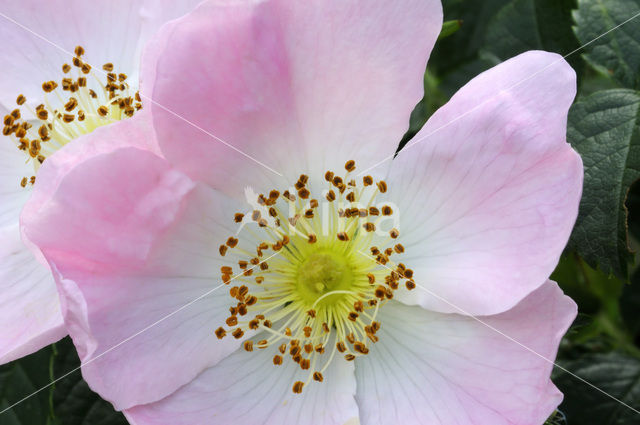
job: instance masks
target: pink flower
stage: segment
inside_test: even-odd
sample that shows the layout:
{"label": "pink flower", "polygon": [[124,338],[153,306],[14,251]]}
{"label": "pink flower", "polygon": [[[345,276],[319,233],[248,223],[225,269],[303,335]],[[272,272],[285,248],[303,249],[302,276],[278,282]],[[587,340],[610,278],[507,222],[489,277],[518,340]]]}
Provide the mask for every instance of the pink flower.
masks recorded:
{"label": "pink flower", "polygon": [[[84,156],[100,150],[99,146],[77,146],[56,154],[61,147],[98,127],[120,120],[135,112],[139,55],[143,44],[163,23],[188,12],[197,0],[172,1],[170,5],[158,0],[118,0],[99,2],[46,0],[3,1],[0,20],[0,36],[3,41],[3,53],[0,59],[0,113],[3,117],[3,136],[0,143],[0,284],[0,363],[11,361],[58,340],[66,334],[53,278],[44,260],[38,261],[21,240],[18,221],[20,212],[31,194],[33,184],[55,186],[55,182],[40,174],[40,163],[53,155],[60,155],[58,166],[69,167]],[[111,64],[119,86],[108,92],[103,87],[108,77],[101,67],[107,63]],[[109,105],[108,93],[112,93],[119,99],[131,98],[132,102],[124,108]],[[54,112],[60,110],[60,117],[56,118]]]}
{"label": "pink flower", "polygon": [[106,150],[60,171],[54,158],[43,165],[60,181],[57,187],[35,187],[40,202],[22,213],[26,234],[39,246],[55,273],[67,325],[82,359],[84,379],[136,425],[233,423],[250,424],[541,424],[563,398],[549,378],[558,343],[575,316],[577,307],[549,278],[575,222],[582,183],[582,161],[565,141],[567,111],[575,95],[575,73],[558,55],[529,51],[474,78],[434,115],[411,143],[391,161],[412,109],[422,95],[423,69],[441,27],[442,9],[436,0],[269,1],[204,2],[191,14],[164,27],[150,45],[143,68],[143,94],[150,96],[153,131],[129,133],[139,116],[87,136],[86,145],[127,138],[133,145],[157,144],[163,156],[134,147]]}

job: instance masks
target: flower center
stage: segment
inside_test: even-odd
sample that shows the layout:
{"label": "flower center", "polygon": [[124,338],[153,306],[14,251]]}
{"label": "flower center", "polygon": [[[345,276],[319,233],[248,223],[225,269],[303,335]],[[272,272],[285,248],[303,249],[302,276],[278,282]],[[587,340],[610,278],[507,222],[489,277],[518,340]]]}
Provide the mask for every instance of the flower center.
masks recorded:
{"label": "flower center", "polygon": [[375,182],[371,176],[365,176],[360,184],[349,176],[355,169],[355,160],[345,163],[346,174],[343,178],[328,170],[325,175],[326,188],[310,188],[308,175],[301,175],[294,187],[281,193],[274,189],[267,194],[251,195],[247,200],[255,208],[245,214],[236,212],[233,220],[241,225],[237,238],[231,235],[219,249],[219,253],[229,263],[221,267],[222,281],[230,286],[229,293],[233,300],[225,325],[214,331],[219,339],[231,336],[240,340],[247,333],[254,336],[260,331],[267,337],[259,340],[247,339],[243,345],[246,351],[263,350],[274,347],[273,362],[278,367],[288,358],[309,373],[306,382],[296,381],[293,385],[293,393],[300,393],[311,380],[322,382],[324,373],[339,352],[347,362],[369,353],[369,345],[378,341],[377,333],[382,324],[376,320],[379,309],[391,299],[403,281],[408,290],[414,289],[413,272],[402,263],[393,261],[406,250],[399,242],[398,215],[391,204],[377,201],[389,189],[384,181]]}
{"label": "flower center", "polygon": [[[318,297],[337,290],[349,290],[353,282],[353,274],[345,260],[339,257],[329,250],[325,251],[324,250],[313,253],[299,265],[297,277],[297,289],[300,293],[302,297],[309,301],[314,302]],[[324,300],[323,305],[330,304],[335,297],[331,297]]]}
{"label": "flower center", "polygon": [[83,61],[84,49],[77,45],[72,65],[66,64],[62,65],[62,71],[65,76],[58,82],[52,80],[42,83],[43,95],[43,102],[33,108],[27,104],[25,95],[19,95],[16,100],[18,107],[4,117],[3,135],[10,137],[18,149],[24,152],[27,160],[33,164],[35,174],[23,177],[20,183],[22,187],[35,183],[37,171],[46,158],[71,141],[100,127],[131,116],[142,107],[140,96],[129,88],[126,74],[115,72],[113,63],[103,64],[101,75],[97,75],[89,64]]}

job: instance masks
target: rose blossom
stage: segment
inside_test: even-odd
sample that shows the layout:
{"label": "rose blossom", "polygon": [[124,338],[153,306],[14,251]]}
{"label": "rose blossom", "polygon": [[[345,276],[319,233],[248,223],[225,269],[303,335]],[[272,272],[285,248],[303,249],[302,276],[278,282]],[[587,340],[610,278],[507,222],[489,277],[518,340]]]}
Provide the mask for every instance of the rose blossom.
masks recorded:
{"label": "rose blossom", "polygon": [[[440,3],[432,0],[315,0],[307,1],[275,0],[267,1],[208,1],[190,14],[165,26],[153,40],[143,62],[143,94],[151,97],[152,130],[133,131],[139,116],[86,136],[85,145],[101,144],[104,149],[63,169],[54,158],[42,167],[59,185],[39,188],[22,217],[26,234],[41,249],[55,273],[66,322],[84,364],[82,373],[89,384],[136,425],[233,423],[250,424],[541,424],[563,398],[549,378],[559,341],[576,314],[576,305],[549,279],[576,219],[582,181],[582,163],[565,139],[567,112],[576,92],[575,73],[557,54],[529,51],[474,78],[433,115],[418,136],[391,161],[414,105],[421,98],[424,67],[443,20]],[[134,147],[107,147],[116,139],[138,146],[158,146],[161,154]],[[247,186],[258,192],[249,209],[244,201]]]}
{"label": "rose blossom", "polygon": [[[0,142],[0,344],[0,363],[4,363],[38,350],[66,335],[54,280],[47,266],[38,261],[21,240],[18,222],[20,212],[31,193],[42,163],[69,142],[102,126],[133,115],[142,104],[136,96],[138,63],[143,44],[160,25],[187,12],[198,1],[120,0],[103,2],[11,0],[1,3],[0,35],[5,43],[1,58],[0,97],[0,113],[3,117],[3,136]],[[65,152],[67,162],[72,163],[86,147],[75,147],[76,153]],[[113,80],[106,72],[113,73]]]}

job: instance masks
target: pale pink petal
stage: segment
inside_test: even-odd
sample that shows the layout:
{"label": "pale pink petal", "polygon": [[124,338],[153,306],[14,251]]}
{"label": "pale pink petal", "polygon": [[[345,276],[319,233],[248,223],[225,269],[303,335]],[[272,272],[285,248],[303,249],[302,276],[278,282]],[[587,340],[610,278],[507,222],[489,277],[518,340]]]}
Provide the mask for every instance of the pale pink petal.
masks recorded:
{"label": "pale pink petal", "polygon": [[[34,171],[30,164],[25,164],[24,152],[18,150],[11,140],[4,138],[0,143],[0,307],[0,364],[10,361],[31,353],[63,337],[66,333],[62,328],[62,317],[54,281],[47,268],[36,260],[21,241],[18,224],[20,212],[32,191],[30,186],[24,188],[19,184],[23,177],[30,177]],[[0,113],[7,114],[0,104]]]}
{"label": "pale pink petal", "polygon": [[53,278],[47,267],[37,261],[21,241],[18,226],[0,228],[0,302],[0,364],[8,362],[32,353],[43,347],[55,342],[66,335],[60,310],[60,303]]}
{"label": "pale pink petal", "polygon": [[582,186],[583,171],[580,157],[566,142],[567,113],[576,91],[575,73],[559,55],[542,52],[528,52],[501,64],[477,77],[464,87],[430,119],[423,129],[393,162],[390,177],[390,199],[395,202],[400,215],[401,239],[407,251],[402,260],[415,271],[415,280],[453,304],[456,308],[424,292],[399,294],[401,299],[409,303],[444,312],[458,312],[458,307],[470,314],[493,314],[510,308],[548,278],[558,261],[576,219]]}
{"label": "pale pink petal", "polygon": [[205,2],[190,15],[164,28],[143,65],[144,88],[152,88],[153,109],[160,146],[167,159],[193,177],[238,196],[246,185],[258,186],[293,183],[300,173],[321,177],[328,167],[341,169],[347,160],[353,159],[365,167],[394,152],[401,137],[408,127],[409,114],[422,95],[424,66],[441,27],[442,12],[440,2],[433,0],[315,0],[300,2],[276,0],[268,1]]}
{"label": "pale pink petal", "polygon": [[132,425],[156,425],[165,424],[180,425],[209,424],[278,425],[285,424],[308,425],[358,425],[358,410],[354,398],[356,387],[353,372],[353,363],[338,359],[332,363],[324,374],[324,381],[320,383],[312,381],[304,387],[302,394],[293,394],[292,389],[294,381],[307,381],[308,371],[302,371],[298,365],[289,359],[279,366],[274,366],[272,361],[275,350],[269,349],[262,351],[247,352],[241,349],[201,374],[192,382],[165,399],[153,404],[135,407],[124,412]]}
{"label": "pale pink petal", "polygon": [[380,310],[380,341],[371,348],[370,354],[356,360],[357,400],[360,408],[362,425],[413,424],[448,425],[541,425],[562,400],[562,395],[551,382],[550,375],[560,340],[576,315],[577,307],[553,282],[548,281],[509,311],[493,316],[482,316],[477,319],[463,315],[436,313],[398,303],[389,304]]}
{"label": "pale pink petal", "polygon": [[[135,147],[159,153],[149,111],[148,109],[142,109],[133,117],[114,124],[98,128],[86,135],[72,141],[46,160],[38,171],[33,193],[22,214],[23,220],[38,213],[43,204],[49,201],[56,191],[60,182],[70,170],[80,163],[98,155],[108,153],[123,147]],[[24,163],[24,153],[19,151],[22,161]]]}
{"label": "pale pink petal", "polygon": [[162,24],[186,13],[198,4],[200,0],[182,0],[167,2],[163,0],[114,0],[98,2],[90,2],[82,0],[5,0],[0,7],[0,34],[5,48],[0,59],[0,66],[3,71],[0,77],[0,103],[10,109],[14,108],[16,96],[21,93],[36,105],[42,101],[41,83],[50,80],[58,80],[62,77],[61,66],[71,61],[74,48],[81,44],[86,50],[85,60],[98,70],[106,62],[113,62],[117,68],[131,77],[130,81],[136,82],[141,50],[145,43]]}
{"label": "pale pink petal", "polygon": [[[142,44],[163,22],[186,13],[198,1],[184,0],[174,2],[168,7],[158,7],[159,0],[101,2],[95,3],[80,1],[17,1],[9,0],[0,5],[0,33],[6,48],[0,60],[3,71],[0,77],[0,111],[3,116],[14,107],[17,94],[25,94],[32,105],[43,102],[41,83],[46,80],[58,79],[62,76],[61,65],[70,61],[69,53],[78,45],[83,45],[88,52],[86,58],[95,66],[111,61],[124,66],[129,74],[136,73]],[[8,361],[30,353],[65,336],[55,283],[43,259],[36,260],[20,240],[18,229],[19,214],[32,192],[31,187],[23,188],[19,184],[23,177],[31,177],[35,172],[33,166],[7,137],[0,141],[0,239],[3,243],[0,249],[0,284],[2,288],[0,322],[0,362]],[[85,145],[83,139],[73,142],[47,160],[45,165],[38,171],[36,190],[31,204],[32,210],[46,200],[57,187],[60,176],[82,159],[121,146],[125,140],[124,135],[133,136],[134,142],[153,150],[153,130],[145,113],[141,113],[122,127],[120,135],[113,133],[113,139]],[[37,248],[26,239],[25,243],[31,247],[36,257],[41,257]]]}
{"label": "pale pink petal", "polygon": [[[34,173],[33,167],[25,162],[25,154],[13,146],[4,153],[4,148],[10,145],[9,139],[0,148],[3,153],[0,164],[6,161],[5,167],[0,167],[0,251],[0,286],[3,290],[0,303],[5,306],[0,309],[0,362],[12,360],[37,350],[58,340],[66,334],[62,327],[62,318],[58,296],[54,280],[39,249],[26,237],[20,240],[18,223],[21,210],[24,217],[37,216],[41,206],[53,196],[62,177],[78,163],[90,157],[113,150],[127,142],[146,147],[153,143],[153,131],[146,113],[141,112],[137,116],[110,129],[103,128],[97,129],[92,142],[85,143],[85,138],[76,139],[47,160],[39,170],[34,191],[30,185],[23,189],[19,183],[21,179]],[[100,138],[103,133],[112,137]],[[31,202],[26,203],[31,194]]]}
{"label": "pale pink petal", "polygon": [[98,155],[77,165],[60,181],[54,194],[33,214],[23,218],[25,233],[43,252],[56,275],[66,323],[83,362],[83,375],[93,389],[120,409],[155,401],[165,397],[234,350],[240,342],[230,337],[220,342],[213,333],[228,315],[229,297],[220,280],[220,259],[217,248],[233,231],[231,217],[235,207],[208,187],[197,186],[184,175],[171,169],[167,162],[152,153],[134,148],[125,148]]}

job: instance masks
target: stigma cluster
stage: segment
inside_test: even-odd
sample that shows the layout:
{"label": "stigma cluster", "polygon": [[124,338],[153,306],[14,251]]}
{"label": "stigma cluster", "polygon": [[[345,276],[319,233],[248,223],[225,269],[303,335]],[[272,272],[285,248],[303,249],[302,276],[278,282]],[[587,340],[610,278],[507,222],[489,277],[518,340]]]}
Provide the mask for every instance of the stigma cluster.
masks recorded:
{"label": "stigma cluster", "polygon": [[233,220],[241,227],[238,235],[229,237],[219,248],[219,253],[228,264],[221,267],[221,279],[228,287],[232,301],[226,322],[214,331],[219,339],[230,337],[243,341],[245,351],[272,349],[274,366],[291,361],[308,374],[306,381],[295,381],[291,390],[299,394],[311,380],[322,383],[324,372],[337,356],[349,362],[367,354],[379,338],[377,334],[382,325],[377,319],[379,310],[394,297],[394,292],[401,288],[414,289],[413,271],[399,260],[406,249],[399,242],[399,228],[384,224],[393,223],[396,213],[391,204],[376,201],[390,190],[385,182],[366,175],[359,180],[352,176],[356,168],[355,160],[346,161],[344,176],[328,171],[317,180],[322,187],[312,188],[308,175],[302,174],[291,188],[281,192],[276,189],[257,195],[251,211],[235,213]]}

